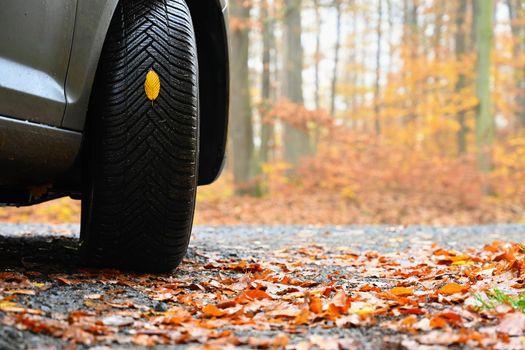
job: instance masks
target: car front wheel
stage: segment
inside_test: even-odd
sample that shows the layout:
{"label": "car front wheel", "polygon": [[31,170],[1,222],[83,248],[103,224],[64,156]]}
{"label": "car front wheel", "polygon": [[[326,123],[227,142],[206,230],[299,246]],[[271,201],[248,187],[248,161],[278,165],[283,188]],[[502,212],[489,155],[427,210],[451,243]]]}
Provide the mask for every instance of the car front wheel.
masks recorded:
{"label": "car front wheel", "polygon": [[90,102],[84,150],[84,185],[82,201],[81,253],[91,264],[149,271],[165,271],[173,269],[180,263],[186,252],[192,227],[197,182],[199,133],[198,83],[198,64],[194,30],[188,8],[184,0],[125,0],[118,3],[103,48]]}

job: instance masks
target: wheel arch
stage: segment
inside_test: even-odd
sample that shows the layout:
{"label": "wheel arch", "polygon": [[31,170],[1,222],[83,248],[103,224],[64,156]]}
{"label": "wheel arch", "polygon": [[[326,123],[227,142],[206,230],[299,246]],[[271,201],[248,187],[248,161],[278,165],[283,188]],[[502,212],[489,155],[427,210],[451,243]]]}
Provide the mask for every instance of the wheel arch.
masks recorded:
{"label": "wheel arch", "polygon": [[225,159],[228,122],[229,96],[229,64],[226,19],[226,6],[224,0],[186,0],[193,20],[195,30],[199,60],[200,110],[200,116],[201,120],[200,129],[199,185],[206,185],[211,183],[220,175]]}

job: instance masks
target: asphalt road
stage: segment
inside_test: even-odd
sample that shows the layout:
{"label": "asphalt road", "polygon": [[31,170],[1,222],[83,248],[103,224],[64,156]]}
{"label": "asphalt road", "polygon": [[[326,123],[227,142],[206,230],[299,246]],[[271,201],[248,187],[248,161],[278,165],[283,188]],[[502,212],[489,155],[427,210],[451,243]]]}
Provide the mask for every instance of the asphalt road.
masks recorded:
{"label": "asphalt road", "polygon": [[[460,250],[467,247],[480,247],[495,240],[525,242],[525,225],[491,225],[487,226],[447,227],[440,228],[432,227],[342,226],[327,227],[297,226],[247,226],[195,227],[187,259],[199,260],[206,258],[246,260],[251,261],[264,260],[269,253],[286,248],[316,244],[324,246],[328,253],[342,246],[349,247],[357,253],[372,250],[384,253],[400,251],[413,251],[436,244],[442,247]],[[78,269],[78,258],[76,249],[79,227],[74,225],[51,226],[47,225],[22,225],[0,224],[0,271],[37,272],[40,283],[49,284],[49,288],[35,295],[20,295],[15,301],[25,307],[51,313],[67,313],[84,307],[83,302],[86,295],[106,292],[112,285],[94,284],[69,285],[57,283],[52,276],[74,274]],[[385,344],[385,333],[373,327],[348,329],[312,329],[304,334],[298,334],[295,340],[316,334],[359,339],[360,348],[402,348],[399,334],[386,334],[389,340]],[[68,344],[53,337],[20,330],[13,326],[0,325],[0,349],[60,348]],[[152,308],[163,308],[155,301],[149,299],[147,295],[127,285],[124,292],[125,297]],[[330,267],[321,266],[315,279],[325,280],[333,271]],[[246,330],[252,335],[272,336],[271,332]],[[117,348],[128,347],[132,345],[109,345]],[[4,315],[0,310],[0,321]]]}

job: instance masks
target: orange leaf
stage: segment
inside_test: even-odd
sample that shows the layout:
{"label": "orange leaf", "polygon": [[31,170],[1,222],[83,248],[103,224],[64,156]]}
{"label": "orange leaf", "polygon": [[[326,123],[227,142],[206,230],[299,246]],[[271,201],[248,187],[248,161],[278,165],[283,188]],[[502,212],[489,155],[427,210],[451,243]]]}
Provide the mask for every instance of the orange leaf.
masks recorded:
{"label": "orange leaf", "polygon": [[431,328],[443,328],[447,326],[447,321],[443,318],[439,316],[435,316],[430,320],[430,324],[429,324]]}
{"label": "orange leaf", "polygon": [[313,313],[318,314],[322,313],[323,309],[323,304],[321,299],[317,297],[313,296],[310,301],[309,303],[310,311],[315,312]]}
{"label": "orange leaf", "polygon": [[391,293],[397,296],[408,296],[413,295],[413,290],[412,288],[402,287],[395,287],[390,290],[390,294]]}
{"label": "orange leaf", "polygon": [[248,264],[246,261],[242,260],[236,264],[231,264],[229,267],[230,269],[235,270],[245,270],[247,268]]}
{"label": "orange leaf", "polygon": [[138,334],[134,336],[133,335],[132,342],[136,345],[138,345],[148,347],[152,347],[156,345],[156,343],[153,337],[151,337],[145,334]]}
{"label": "orange leaf", "polygon": [[205,317],[221,317],[225,315],[227,313],[226,312],[218,308],[214,305],[210,304],[207,304],[202,310],[203,313]]}
{"label": "orange leaf", "polygon": [[330,305],[333,305],[339,309],[339,313],[342,314],[347,312],[351,304],[351,303],[345,292],[341,290],[330,300]]}
{"label": "orange leaf", "polygon": [[418,321],[416,316],[412,315],[406,317],[400,321],[400,323],[401,325],[406,327],[407,326],[411,326],[415,324]]}
{"label": "orange leaf", "polygon": [[504,253],[499,255],[494,258],[495,261],[498,261],[505,260],[512,263],[513,262],[517,259],[516,258],[512,251],[506,250]]}
{"label": "orange leaf", "polygon": [[454,312],[450,311],[446,311],[439,313],[439,315],[438,316],[445,319],[450,323],[457,324],[462,322],[462,317],[458,314]]}
{"label": "orange leaf", "polygon": [[327,310],[327,314],[330,319],[335,319],[340,316],[341,313],[339,308],[338,308],[333,304],[329,304]]}
{"label": "orange leaf", "polygon": [[456,283],[449,283],[442,287],[438,290],[438,293],[446,295],[452,295],[450,294],[460,293],[468,291],[469,287],[467,286],[463,286]]}
{"label": "orange leaf", "polygon": [[307,307],[305,307],[301,309],[300,313],[296,316],[294,320],[294,324],[300,325],[303,324],[308,324],[309,322],[310,311],[309,310]]}
{"label": "orange leaf", "polygon": [[245,292],[245,294],[246,296],[252,299],[272,299],[272,297],[268,294],[265,292],[261,290],[249,290]]}
{"label": "orange leaf", "polygon": [[367,285],[363,285],[359,290],[359,291],[366,292],[372,291],[376,292],[380,292],[382,290],[379,287]]}

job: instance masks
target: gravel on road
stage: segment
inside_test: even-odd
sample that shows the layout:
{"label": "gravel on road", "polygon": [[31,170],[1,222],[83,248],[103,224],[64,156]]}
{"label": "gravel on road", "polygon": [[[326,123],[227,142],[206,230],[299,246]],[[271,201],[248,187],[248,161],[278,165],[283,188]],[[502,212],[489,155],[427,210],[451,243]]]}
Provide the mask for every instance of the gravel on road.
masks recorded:
{"label": "gravel on road", "polygon": [[[179,278],[186,281],[196,281],[192,288],[200,288],[198,281],[216,276],[211,272],[196,276],[194,271],[185,267],[190,261],[205,264],[208,260],[221,261],[264,261],[282,250],[313,245],[323,247],[323,255],[339,254],[343,248],[357,254],[373,251],[383,254],[399,252],[415,252],[436,246],[459,251],[469,248],[480,248],[494,241],[525,242],[525,225],[487,225],[483,226],[448,227],[344,226],[222,226],[218,227],[202,226],[195,227],[186,261],[170,276],[165,274],[164,279]],[[76,246],[80,229],[76,225],[0,224],[0,272],[12,272],[29,276],[33,285],[44,286],[38,292],[16,293],[8,300],[24,308],[48,315],[66,315],[90,308],[91,299],[97,299],[101,295],[112,295],[112,305],[118,309],[120,304],[125,302],[137,308],[161,312],[170,307],[166,302],[152,299],[147,290],[123,283],[73,283],[77,273],[83,269],[79,264]],[[291,336],[289,348],[305,340],[330,337],[337,339],[353,339],[350,348],[375,349],[379,348],[408,349],[410,342],[407,335],[373,326],[342,328],[304,327]],[[0,349],[58,349],[72,346],[69,341],[41,332],[24,329],[2,321],[7,315],[0,307]],[[307,277],[323,283],[330,282],[342,267],[320,264],[315,275]],[[118,328],[118,333],[124,339],[129,335],[126,326],[130,319],[126,317],[112,316],[99,322]],[[272,338],[279,334],[278,330],[260,330],[246,328],[234,331],[236,336]],[[126,341],[113,341],[94,343],[100,350],[108,348],[129,348],[138,346]],[[390,286],[391,281],[367,278],[375,286]],[[0,287],[0,306],[5,295]],[[191,342],[183,346],[192,347],[200,344]],[[90,345],[79,344],[77,348],[90,348]],[[228,272],[218,272],[224,278]],[[163,348],[168,346],[158,345],[155,348]],[[255,344],[240,344],[249,347]]]}

